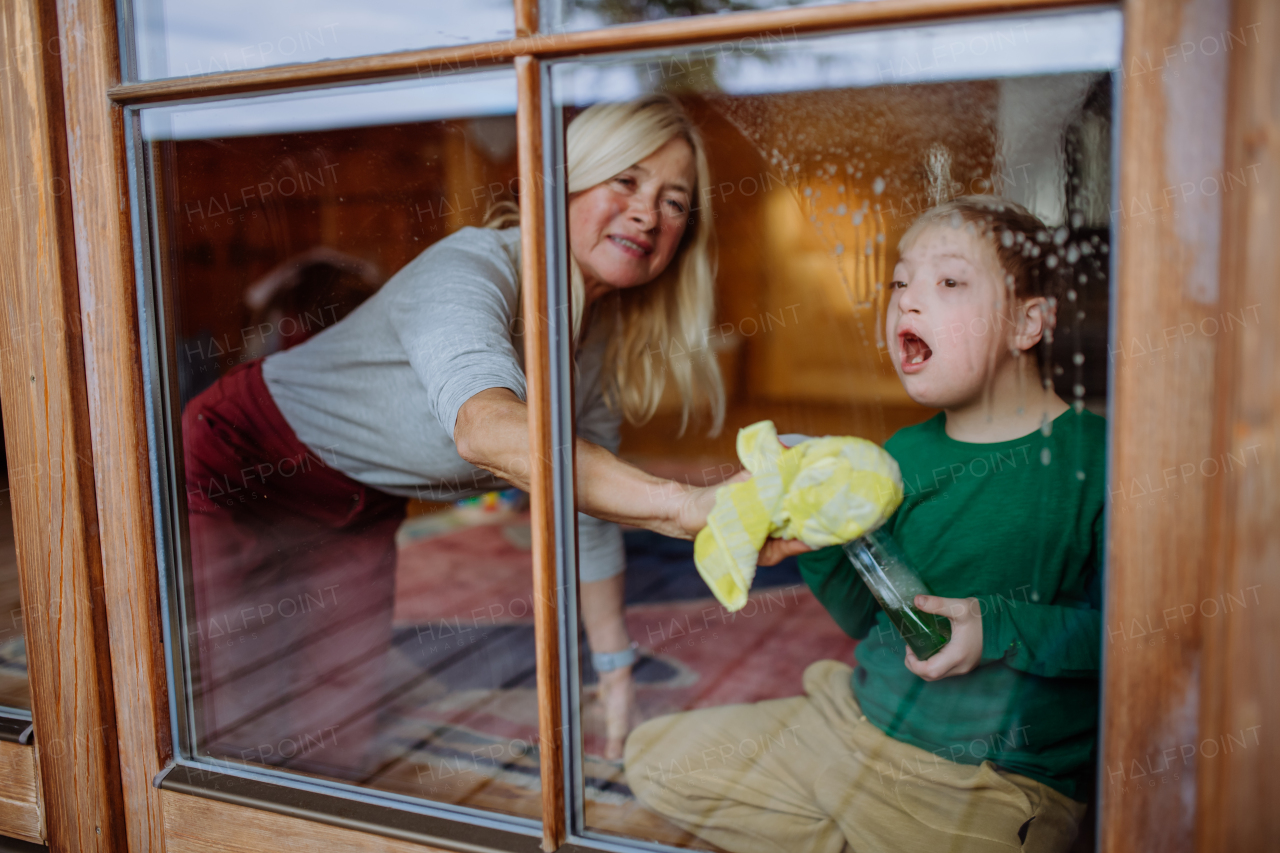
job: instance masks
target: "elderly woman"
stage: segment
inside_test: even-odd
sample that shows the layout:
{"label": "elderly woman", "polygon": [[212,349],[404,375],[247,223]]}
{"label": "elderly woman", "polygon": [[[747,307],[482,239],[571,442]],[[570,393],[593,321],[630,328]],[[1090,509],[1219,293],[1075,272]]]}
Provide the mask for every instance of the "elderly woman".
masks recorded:
{"label": "elderly woman", "polygon": [[[347,777],[361,772],[370,760],[394,595],[395,533],[408,498],[451,500],[508,485],[529,489],[530,449],[519,324],[521,290],[518,228],[465,228],[422,253],[344,320],[295,348],[240,367],[190,403],[183,419],[200,675],[195,689],[202,714],[205,749]],[[621,418],[640,424],[652,417],[668,381],[675,382],[687,419],[696,408],[709,409],[714,430],[720,428],[724,406],[721,380],[704,338],[713,316],[714,239],[709,209],[697,201],[710,176],[700,135],[673,98],[655,96],[587,109],[568,127],[568,223],[577,377],[575,393],[580,602],[606,713],[610,757],[620,757],[632,705],[630,669],[636,658],[623,618],[623,547],[617,521],[688,539],[703,527],[714,493],[648,475],[616,457]],[[694,355],[665,361],[660,354],[673,351]]]}

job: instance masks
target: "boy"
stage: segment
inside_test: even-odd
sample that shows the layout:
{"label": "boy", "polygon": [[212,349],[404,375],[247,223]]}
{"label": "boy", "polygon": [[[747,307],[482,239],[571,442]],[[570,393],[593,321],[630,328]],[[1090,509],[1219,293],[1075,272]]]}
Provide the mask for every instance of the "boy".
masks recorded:
{"label": "boy", "polygon": [[908,649],[837,546],[801,555],[802,578],[845,631],[859,640],[856,669],[822,660],[805,670],[803,697],[708,709],[652,720],[634,731],[627,744],[627,777],[639,800],[683,827],[728,850],[747,851],[1068,851],[1083,815],[1096,738],[1103,541],[1105,420],[1069,406],[1041,382],[1032,352],[1053,327],[1053,305],[1045,289],[1058,251],[1041,222],[1021,207],[994,197],[966,197],[941,205],[922,216],[901,239],[885,331],[898,375],[914,401],[944,410],[929,421],[899,431],[885,446],[900,463],[907,497],[886,526],[936,596],[917,596],[916,607],[951,618],[952,638],[944,648],[923,663]]}

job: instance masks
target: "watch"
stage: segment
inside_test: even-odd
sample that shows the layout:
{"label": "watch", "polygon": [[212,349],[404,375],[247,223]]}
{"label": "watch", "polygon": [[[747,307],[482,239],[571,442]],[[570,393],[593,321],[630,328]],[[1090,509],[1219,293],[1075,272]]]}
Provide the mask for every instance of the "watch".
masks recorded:
{"label": "watch", "polygon": [[634,665],[640,658],[638,643],[633,641],[630,646],[622,650],[614,652],[592,652],[591,657],[592,666],[597,673],[607,673],[628,666]]}

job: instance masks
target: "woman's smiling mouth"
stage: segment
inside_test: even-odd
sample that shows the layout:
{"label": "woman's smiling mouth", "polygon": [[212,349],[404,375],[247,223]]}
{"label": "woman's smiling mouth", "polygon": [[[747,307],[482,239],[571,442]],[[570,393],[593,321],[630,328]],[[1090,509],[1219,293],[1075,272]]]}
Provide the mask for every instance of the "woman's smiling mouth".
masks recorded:
{"label": "woman's smiling mouth", "polygon": [[651,253],[652,249],[650,244],[637,242],[628,238],[617,235],[608,235],[608,239],[615,245],[628,254],[637,257],[644,257]]}
{"label": "woman's smiling mouth", "polygon": [[904,373],[914,373],[923,369],[924,364],[932,355],[932,351],[925,341],[912,332],[904,331],[899,334],[902,369]]}

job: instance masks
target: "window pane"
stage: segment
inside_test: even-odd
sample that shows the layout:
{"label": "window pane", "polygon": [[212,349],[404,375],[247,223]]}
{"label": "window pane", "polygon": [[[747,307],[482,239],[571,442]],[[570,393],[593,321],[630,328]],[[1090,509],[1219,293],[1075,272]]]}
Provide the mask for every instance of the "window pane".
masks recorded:
{"label": "window pane", "polygon": [[[585,831],[689,847],[757,849],[762,835],[777,849],[840,846],[844,816],[883,834],[878,848],[950,847],[947,836],[895,837],[909,826],[955,826],[964,810],[999,823],[999,803],[962,792],[982,772],[1013,801],[1052,797],[1070,826],[1087,800],[1096,727],[1105,422],[1110,244],[1112,77],[1121,45],[1118,13],[1091,11],[557,62],[551,80],[571,185],[560,233],[576,265],[598,281],[581,339],[641,340],[630,363],[621,347],[606,352],[601,370],[622,397],[645,393],[637,378],[717,366],[727,400],[724,431],[709,437],[707,418],[681,435],[682,399],[669,381],[651,420],[621,426],[620,456],[651,473],[698,487],[718,482],[742,467],[735,444],[741,428],[769,419],[786,439],[760,466],[806,436],[857,436],[887,447],[900,468],[906,500],[885,525],[933,593],[1013,608],[1012,621],[992,623],[987,635],[1029,644],[998,649],[973,671],[927,683],[906,669],[904,640],[839,547],[760,567],[739,610],[716,598],[695,567],[693,544],[644,530],[627,530],[624,638],[641,646],[631,685],[595,674],[591,644],[611,633],[591,623],[607,610],[584,582],[578,595],[585,623],[579,696],[582,825]],[[676,183],[697,161],[651,151],[666,136],[637,137],[644,122],[606,118],[598,103],[635,104],[651,93],[672,94],[702,137],[710,170],[670,266],[685,269],[703,223],[713,222],[719,260],[712,315],[680,317],[672,314],[656,336],[642,326],[680,275],[602,286],[611,268],[582,236],[600,233],[663,244],[664,168]],[[807,493],[836,522],[864,511],[831,493]],[[1043,319],[1033,339],[1011,338],[1020,309]],[[902,240],[918,217],[946,203],[950,211]],[[1026,815],[991,829],[991,838],[1016,838]],[[586,155],[606,150],[644,153],[634,164]],[[573,176],[587,165],[602,183],[578,187]],[[631,728],[623,760],[609,736],[627,727]],[[729,514],[748,531],[750,513]],[[1004,774],[979,768],[986,757]]]}
{"label": "window pane", "polygon": [[647,22],[702,15],[784,8],[830,5],[840,0],[675,0],[560,0],[548,5],[547,16],[551,31],[576,31],[621,24]]}
{"label": "window pane", "polygon": [[187,0],[132,0],[138,80],[197,75],[511,38],[515,35],[513,0],[479,0],[465,5],[434,0],[374,0],[356,5],[335,0],[232,0],[216,4]]}
{"label": "window pane", "polygon": [[[0,459],[4,465],[0,487],[0,715],[29,717],[31,710],[23,616],[14,534],[12,489],[21,488],[22,472],[10,470],[5,459]],[[0,439],[3,439],[3,425],[0,423]]]}
{"label": "window pane", "polygon": [[185,726],[192,755],[313,774],[411,796],[536,818],[540,813],[529,525],[526,496],[461,459],[453,442],[454,415],[469,396],[487,388],[524,389],[516,312],[519,240],[514,227],[483,227],[489,210],[510,211],[517,187],[514,74],[508,69],[458,77],[141,111],[151,175],[172,439],[180,454],[172,469],[181,558],[182,626],[187,655]]}

